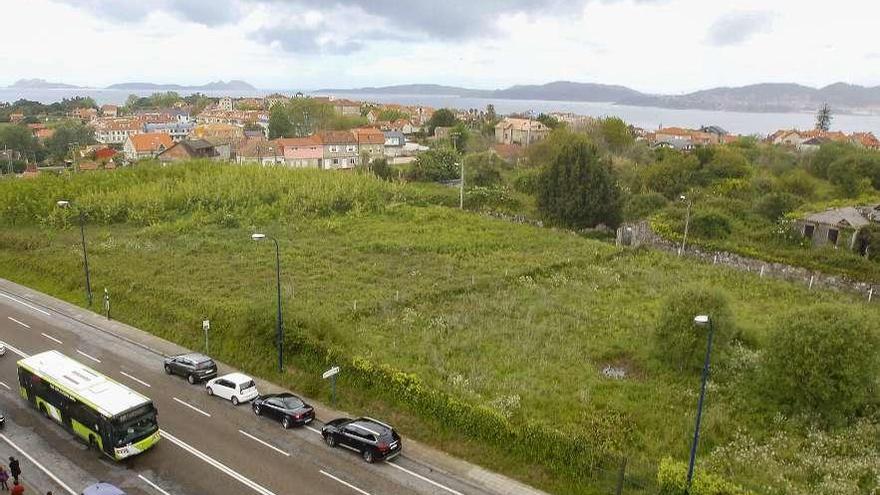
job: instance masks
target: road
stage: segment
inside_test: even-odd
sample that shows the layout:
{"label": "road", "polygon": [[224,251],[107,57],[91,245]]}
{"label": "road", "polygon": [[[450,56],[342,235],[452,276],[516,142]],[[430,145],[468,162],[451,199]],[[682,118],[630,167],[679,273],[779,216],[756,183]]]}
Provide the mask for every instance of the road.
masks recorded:
{"label": "road", "polygon": [[[501,493],[435,469],[422,460],[403,457],[387,463],[366,464],[354,452],[326,447],[320,435],[320,421],[303,428],[284,430],[276,422],[255,416],[248,405],[237,406],[206,394],[203,385],[189,385],[185,380],[164,374],[161,356],[127,339],[118,338],[38,303],[0,290],[0,339],[8,345],[7,355],[0,358],[0,396],[13,424],[6,433],[11,441],[34,433],[42,445],[48,444],[74,467],[49,459],[44,467],[59,466],[57,476],[79,493],[85,480],[103,480],[119,485],[130,494],[187,494],[191,495],[255,493],[261,495],[355,494],[368,495],[428,494],[433,495],[494,495]],[[163,438],[153,449],[117,464],[89,450],[71,434],[33,410],[17,394],[16,364],[18,358],[52,349],[60,351],[151,398],[157,407]],[[220,374],[235,370],[219,362]],[[56,493],[71,493],[58,485]],[[0,453],[10,449],[1,441]]]}

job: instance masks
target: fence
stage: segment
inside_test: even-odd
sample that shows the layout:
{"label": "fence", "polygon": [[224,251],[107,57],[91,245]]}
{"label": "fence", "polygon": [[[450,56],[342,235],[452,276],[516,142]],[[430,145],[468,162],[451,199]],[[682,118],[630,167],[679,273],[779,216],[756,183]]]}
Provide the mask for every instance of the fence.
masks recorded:
{"label": "fence", "polygon": [[697,259],[707,263],[726,266],[738,270],[756,274],[760,277],[770,277],[804,284],[810,289],[827,289],[861,294],[869,302],[873,302],[876,289],[874,284],[851,280],[845,277],[832,275],[786,264],[763,261],[728,252],[709,251],[693,245],[687,246],[682,251],[680,244],[663,238],[654,232],[648,223],[643,221],[636,224],[621,226],[617,232],[617,245],[637,247],[643,245]]}

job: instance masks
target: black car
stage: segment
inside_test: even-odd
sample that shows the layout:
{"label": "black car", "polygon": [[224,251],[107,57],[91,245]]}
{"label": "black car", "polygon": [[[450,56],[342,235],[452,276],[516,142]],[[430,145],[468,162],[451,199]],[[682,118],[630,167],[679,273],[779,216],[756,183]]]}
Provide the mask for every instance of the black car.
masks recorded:
{"label": "black car", "polygon": [[259,416],[266,416],[280,421],[283,428],[287,429],[294,425],[304,425],[315,419],[315,413],[313,407],[305,402],[298,396],[288,393],[283,393],[279,394],[273,394],[263,395],[257,398],[252,401],[252,407],[255,414]]}
{"label": "black car", "polygon": [[355,419],[341,418],[330,421],[322,429],[322,435],[328,446],[333,447],[338,445],[360,453],[366,462],[371,463],[377,460],[389,460],[399,455],[402,449],[401,439],[391,426],[371,418],[363,417]]}
{"label": "black car", "polygon": [[200,381],[206,380],[217,376],[217,367],[214,361],[209,357],[199,353],[189,353],[165,358],[164,369],[167,374],[174,374],[185,377],[189,383],[194,384]]}

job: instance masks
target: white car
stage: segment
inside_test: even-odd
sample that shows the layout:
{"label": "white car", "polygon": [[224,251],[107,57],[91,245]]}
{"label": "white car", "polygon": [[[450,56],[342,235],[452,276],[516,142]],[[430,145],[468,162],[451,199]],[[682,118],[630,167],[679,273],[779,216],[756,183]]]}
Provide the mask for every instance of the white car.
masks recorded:
{"label": "white car", "polygon": [[206,384],[206,390],[209,396],[217,396],[231,401],[233,405],[237,405],[242,402],[247,402],[259,396],[256,386],[252,378],[246,375],[239,373],[231,373],[209,380]]}
{"label": "white car", "polygon": [[1,356],[5,355],[6,351],[6,346],[4,342],[0,342],[0,356]]}

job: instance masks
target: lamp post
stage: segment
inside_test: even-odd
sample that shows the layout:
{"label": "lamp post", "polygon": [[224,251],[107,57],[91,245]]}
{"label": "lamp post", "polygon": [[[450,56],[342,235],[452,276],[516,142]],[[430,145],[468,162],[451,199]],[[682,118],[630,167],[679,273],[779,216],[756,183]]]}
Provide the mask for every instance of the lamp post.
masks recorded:
{"label": "lamp post", "polygon": [[[91,307],[93,301],[90,280],[90,273],[88,261],[85,236],[84,235],[84,217],[82,209],[77,208],[78,212],[79,224],[81,232],[81,242],[83,257],[83,261],[85,276],[86,292],[88,304]],[[67,200],[60,200],[55,204],[62,208],[68,208],[72,206],[71,202]]]}
{"label": "lamp post", "polygon": [[698,445],[702,413],[710,367],[710,358],[713,340],[714,326],[710,316],[706,315],[699,315],[694,318],[694,323],[699,327],[709,327],[707,347],[702,375],[701,389],[698,403],[694,435],[690,453],[689,465],[687,474],[685,494],[688,495],[693,477],[696,453]]}
{"label": "lamp post", "polygon": [[460,202],[460,210],[463,210],[464,194],[464,180],[465,182],[464,173],[464,160],[460,164]]}
{"label": "lamp post", "polygon": [[[281,294],[280,271],[280,253],[279,244],[276,238],[272,237],[267,237],[273,241],[275,246],[276,262],[277,298],[276,336],[276,341],[278,353],[278,366],[279,372],[283,372],[283,322]],[[251,236],[253,241],[260,241],[267,238],[266,234],[256,233]]]}
{"label": "lamp post", "polygon": [[686,220],[682,242],[679,248],[678,252],[678,256],[681,256],[684,250],[686,243],[689,228],[690,210],[691,212],[692,202],[683,195],[680,195],[680,200],[686,202],[687,207],[686,212]]}

